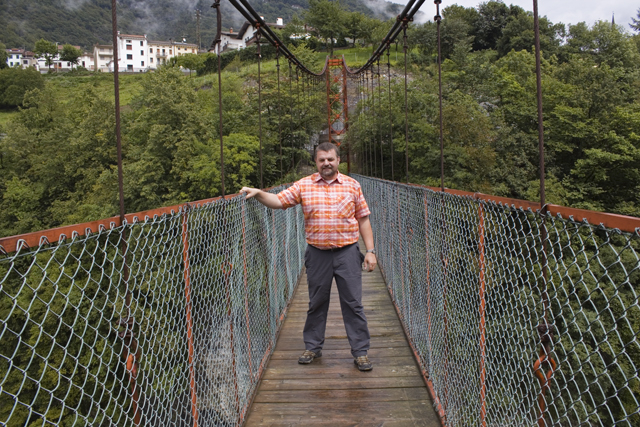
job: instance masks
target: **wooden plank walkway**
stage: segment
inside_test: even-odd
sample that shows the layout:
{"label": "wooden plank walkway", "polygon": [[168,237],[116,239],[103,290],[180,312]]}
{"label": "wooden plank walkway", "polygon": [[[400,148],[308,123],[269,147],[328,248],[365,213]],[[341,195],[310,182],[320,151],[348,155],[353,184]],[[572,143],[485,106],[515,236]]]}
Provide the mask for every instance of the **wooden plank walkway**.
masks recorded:
{"label": "wooden plank walkway", "polygon": [[275,349],[266,369],[246,422],[245,426],[296,426],[303,425],[344,427],[351,426],[373,427],[424,426],[441,426],[425,384],[411,351],[381,275],[377,269],[370,273],[363,273],[363,302],[371,334],[371,348],[368,354],[375,368],[369,372],[360,372],[354,364],[342,319],[335,282],[332,291],[323,355],[308,365],[298,365],[297,359],[304,349],[302,334],[308,303],[308,292],[305,274],[296,292]]}

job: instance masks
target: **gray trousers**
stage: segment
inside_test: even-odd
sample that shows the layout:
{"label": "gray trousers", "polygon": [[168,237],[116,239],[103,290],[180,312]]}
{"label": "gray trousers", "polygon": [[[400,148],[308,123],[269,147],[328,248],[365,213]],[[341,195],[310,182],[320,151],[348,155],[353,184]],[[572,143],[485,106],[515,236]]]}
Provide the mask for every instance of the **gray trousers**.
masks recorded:
{"label": "gray trousers", "polygon": [[366,355],[370,344],[370,336],[362,302],[362,263],[365,257],[360,251],[357,243],[336,251],[320,250],[308,244],[305,254],[305,265],[307,272],[309,295],[309,307],[303,333],[305,349],[316,352],[322,349],[324,343],[327,317],[329,306],[332,282],[335,277],[338,290],[344,324],[351,348],[351,352],[354,357]]}

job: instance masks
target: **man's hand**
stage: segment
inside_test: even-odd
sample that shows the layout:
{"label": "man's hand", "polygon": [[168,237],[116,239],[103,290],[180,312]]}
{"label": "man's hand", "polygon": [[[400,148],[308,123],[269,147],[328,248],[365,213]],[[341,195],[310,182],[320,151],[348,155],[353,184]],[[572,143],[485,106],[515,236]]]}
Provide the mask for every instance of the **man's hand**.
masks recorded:
{"label": "man's hand", "polygon": [[248,187],[244,187],[240,190],[240,194],[245,194],[246,199],[250,199],[255,197],[256,200],[265,206],[272,209],[283,209],[282,204],[277,196],[277,195],[263,191],[259,189]]}
{"label": "man's hand", "polygon": [[377,265],[377,260],[375,254],[371,253],[366,253],[364,263],[365,270],[370,272],[374,270],[376,265]]}
{"label": "man's hand", "polygon": [[254,188],[248,187],[242,187],[242,189],[240,191],[241,195],[242,193],[246,193],[246,199],[249,199],[254,197],[258,195],[261,191],[262,190]]}

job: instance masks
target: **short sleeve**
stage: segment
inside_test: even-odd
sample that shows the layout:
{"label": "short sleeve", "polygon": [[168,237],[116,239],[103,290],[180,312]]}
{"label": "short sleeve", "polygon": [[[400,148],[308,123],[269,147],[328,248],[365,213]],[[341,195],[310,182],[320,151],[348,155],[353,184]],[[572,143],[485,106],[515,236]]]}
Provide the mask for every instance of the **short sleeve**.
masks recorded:
{"label": "short sleeve", "polygon": [[288,188],[284,190],[276,195],[282,204],[283,210],[301,203],[301,192],[300,185],[299,181],[293,184]]}
{"label": "short sleeve", "polygon": [[370,215],[370,211],[368,207],[367,203],[364,197],[360,186],[358,184],[356,192],[355,209],[355,218],[357,219],[365,217]]}

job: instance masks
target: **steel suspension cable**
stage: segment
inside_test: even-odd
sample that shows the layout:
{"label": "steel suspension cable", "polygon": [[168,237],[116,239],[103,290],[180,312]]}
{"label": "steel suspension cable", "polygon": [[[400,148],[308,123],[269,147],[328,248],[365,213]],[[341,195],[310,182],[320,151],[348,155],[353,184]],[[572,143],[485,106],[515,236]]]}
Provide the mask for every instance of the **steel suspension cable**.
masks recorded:
{"label": "steel suspension cable", "polygon": [[393,128],[392,100],[391,98],[392,94],[391,89],[391,79],[390,56],[390,40],[387,45],[387,58],[388,80],[388,90],[389,112],[389,119],[390,123],[389,134],[390,150],[391,176],[391,180],[394,181],[394,151]]}
{"label": "steel suspension cable", "polygon": [[439,130],[440,152],[440,163],[441,185],[441,191],[444,191],[444,156],[443,127],[443,117],[442,94],[442,80],[441,57],[441,34],[440,30],[441,18],[439,8],[442,0],[434,0],[436,7],[436,15],[434,19],[437,23],[437,39],[438,53],[437,57],[439,90]]}
{"label": "steel suspension cable", "polygon": [[225,196],[225,169],[223,143],[223,124],[222,101],[222,90],[221,67],[221,33],[222,29],[221,24],[220,0],[216,0],[212,7],[216,9],[217,19],[217,28],[216,37],[212,44],[212,46],[217,53],[217,60],[218,90],[218,101],[219,123],[220,154],[221,164],[221,195],[224,200]]}
{"label": "steel suspension cable", "polygon": [[120,222],[123,227],[120,245],[123,260],[122,271],[122,279],[125,285],[125,301],[126,317],[119,319],[118,323],[125,328],[125,332],[119,332],[119,337],[123,339],[122,355],[127,368],[131,388],[133,420],[136,427],[140,425],[141,419],[141,413],[139,407],[139,393],[134,372],[138,372],[138,365],[140,357],[137,340],[133,328],[133,319],[131,315],[131,293],[129,279],[130,272],[127,256],[128,252],[127,233],[124,227],[125,223],[124,189],[123,180],[123,167],[119,87],[119,68],[118,45],[117,16],[117,0],[112,0],[111,4],[112,18],[112,34],[114,61],[114,92],[115,124],[118,176],[119,200],[119,212]]}
{"label": "steel suspension cable", "polygon": [[[545,189],[544,133],[542,94],[540,40],[538,0],[533,0],[536,71],[537,107],[540,189],[540,208],[541,221],[540,225],[541,243],[541,250],[540,254],[542,273],[540,291],[542,303],[542,318],[537,328],[541,346],[538,359],[534,364],[534,373],[538,378],[540,386],[540,393],[538,397],[538,406],[539,412],[538,423],[539,427],[547,426],[545,419],[546,405],[545,393],[548,389],[552,375],[557,366],[555,361],[551,356],[551,348],[553,344],[554,332],[553,326],[549,325],[548,313],[550,309],[548,290],[548,271],[549,267],[547,255],[548,247],[548,240],[547,227],[545,219],[547,212]],[[550,367],[546,372],[542,372],[542,365],[545,361]]]}
{"label": "steel suspension cable", "polygon": [[296,111],[297,109],[298,117],[297,134],[298,136],[297,147],[301,147],[300,127],[301,122],[302,124],[302,108],[299,106],[301,105],[300,98],[300,86],[299,69],[300,68],[296,67],[296,86],[297,104]]}
{"label": "steel suspension cable", "polygon": [[[383,145],[383,141],[382,126],[381,125],[377,120],[376,125],[378,129],[380,146],[380,178],[384,178],[384,160]],[[382,117],[382,96],[381,89],[380,66],[380,61],[378,57],[377,66],[378,93],[378,106],[379,106],[378,110],[380,118]]]}
{"label": "steel suspension cable", "polygon": [[408,143],[408,97],[407,74],[407,52],[408,48],[406,31],[408,25],[408,21],[403,23],[403,44],[404,56],[404,85],[405,107],[405,160],[406,182],[409,183],[409,166]]}
{"label": "steel suspension cable", "polygon": [[259,128],[259,154],[260,176],[260,189],[264,188],[263,175],[263,155],[262,132],[262,110],[261,105],[262,101],[261,96],[261,47],[260,43],[261,39],[261,28],[258,23],[256,38],[257,46],[258,72],[258,106]]}
{"label": "steel suspension cable", "polygon": [[292,67],[292,62],[288,60],[289,76],[289,94],[290,100],[289,104],[290,120],[290,129],[291,151],[291,159],[290,170],[293,171],[295,162],[294,157],[295,150],[294,147],[294,140],[293,131],[294,127],[293,116],[293,88],[292,84],[293,80]]}
{"label": "steel suspension cable", "polygon": [[[375,91],[374,82],[375,84],[374,72],[373,67],[370,71],[371,80],[370,78],[371,88],[371,109],[373,117],[373,126],[375,127],[377,124],[376,116],[377,116]],[[373,167],[372,176],[377,176],[377,157],[376,142],[375,133],[373,133],[371,140],[371,155],[373,163]]]}
{"label": "steel suspension cable", "polygon": [[280,84],[280,65],[279,61],[280,53],[280,48],[279,44],[276,48],[276,59],[277,81],[277,87],[278,119],[279,148],[280,166],[280,184],[282,184],[283,178],[283,165],[282,142],[281,115],[281,107]]}

